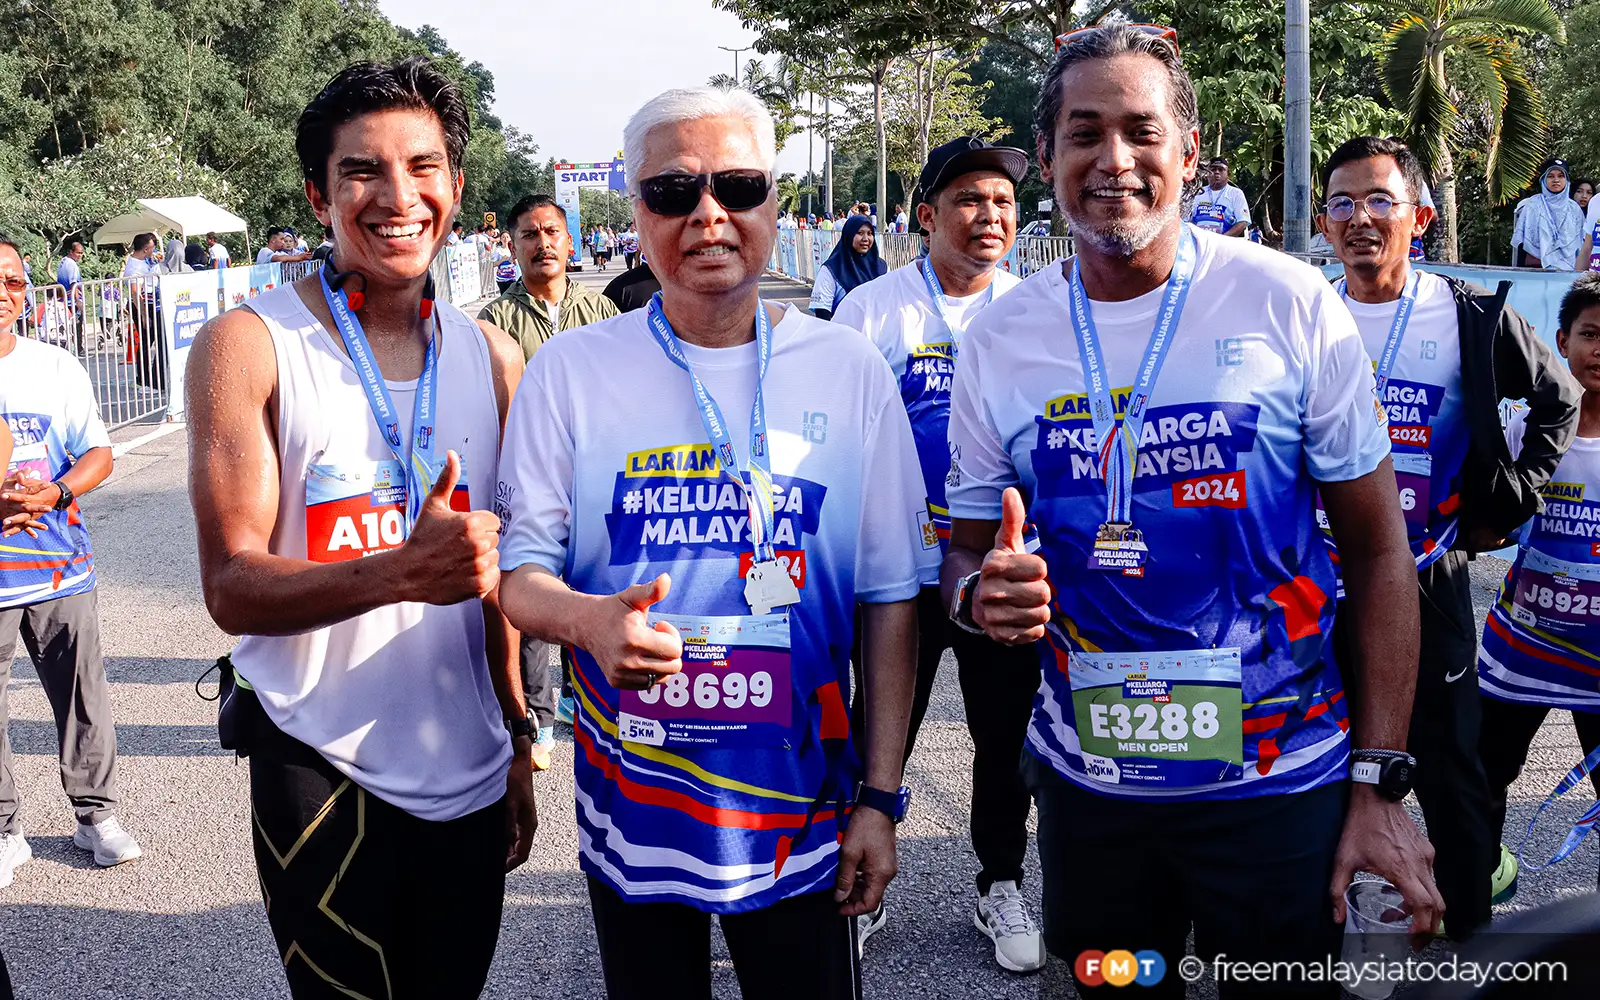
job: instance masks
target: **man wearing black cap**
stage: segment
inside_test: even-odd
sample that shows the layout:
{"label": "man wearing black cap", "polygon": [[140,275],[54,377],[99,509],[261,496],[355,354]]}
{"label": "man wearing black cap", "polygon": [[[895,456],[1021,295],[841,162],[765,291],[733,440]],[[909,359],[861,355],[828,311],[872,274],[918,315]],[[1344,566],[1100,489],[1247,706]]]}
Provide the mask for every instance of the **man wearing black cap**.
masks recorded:
{"label": "man wearing black cap", "polygon": [[1207,167],[1207,185],[1194,198],[1191,205],[1191,222],[1198,228],[1228,236],[1241,237],[1245,236],[1252,221],[1248,201],[1241,189],[1230,184],[1230,167],[1227,159],[1219,156],[1212,159]]}
{"label": "man wearing black cap", "polygon": [[[922,535],[925,548],[945,547],[950,533],[944,486],[951,462],[947,439],[951,383],[963,333],[978,311],[1020,282],[997,266],[1015,243],[1015,187],[1028,173],[1027,153],[964,136],[933,149],[920,175],[915,198],[917,223],[926,233],[927,256],[854,289],[840,304],[834,321],[863,330],[892,366],[910,418],[929,499]],[[971,834],[979,864],[975,925],[995,941],[996,961],[1010,971],[1029,972],[1041,968],[1045,956],[1037,926],[1020,891],[1030,802],[1018,765],[1033,699],[1041,678],[1036,654],[956,629],[939,599],[936,573],[925,577],[919,608],[918,675],[906,748],[909,759],[943,652],[953,648],[974,747]],[[881,908],[862,919],[861,939],[882,926],[886,916]]]}

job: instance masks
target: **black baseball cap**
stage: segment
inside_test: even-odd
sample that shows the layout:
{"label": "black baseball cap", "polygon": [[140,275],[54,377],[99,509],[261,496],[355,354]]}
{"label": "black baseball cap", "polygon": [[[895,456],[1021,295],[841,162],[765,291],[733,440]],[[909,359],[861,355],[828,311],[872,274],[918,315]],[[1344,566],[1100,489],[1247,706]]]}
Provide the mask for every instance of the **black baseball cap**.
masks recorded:
{"label": "black baseball cap", "polygon": [[1008,176],[1015,184],[1019,184],[1026,178],[1028,169],[1028,155],[1024,150],[1013,147],[996,146],[981,138],[967,136],[955,139],[932,149],[919,175],[914,203],[929,201],[945,186],[956,177],[978,170],[996,170]]}

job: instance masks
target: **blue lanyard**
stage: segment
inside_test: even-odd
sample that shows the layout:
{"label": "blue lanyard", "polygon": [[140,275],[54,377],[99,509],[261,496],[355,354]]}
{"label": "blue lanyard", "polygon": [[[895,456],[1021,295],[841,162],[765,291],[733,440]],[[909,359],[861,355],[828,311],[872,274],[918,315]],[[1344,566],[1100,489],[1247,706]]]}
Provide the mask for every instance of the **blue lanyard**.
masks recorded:
{"label": "blue lanyard", "polygon": [[[1380,402],[1386,399],[1386,385],[1399,352],[1417,297],[1421,272],[1413,269],[1396,309],[1387,340],[1375,367],[1376,389]],[[1340,296],[1347,296],[1347,282],[1341,278],[1339,285]]]}
{"label": "blue lanyard", "polygon": [[[931,298],[934,310],[951,334],[952,356],[959,352],[958,338],[965,334],[965,324],[959,326],[953,321],[948,309],[942,286],[932,266],[929,256],[922,256],[920,263],[920,271]],[[992,303],[995,289],[994,277],[992,276],[987,290],[988,296],[984,304]]]}
{"label": "blue lanyard", "polygon": [[[1538,807],[1516,851],[1519,861],[1541,813],[1556,800],[1585,780],[1593,769],[1600,765],[1600,747],[1598,747],[1581,762],[1570,770]],[[1566,859],[1581,845],[1600,819],[1600,801],[1596,801],[1574,824],[1560,847],[1550,859],[1540,864],[1522,861],[1528,870],[1535,871],[1550,867]]]}
{"label": "blue lanyard", "polygon": [[375,361],[358,319],[348,308],[346,296],[342,289],[336,293],[328,283],[327,271],[323,269],[321,286],[332,316],[356,370],[375,420],[396,459],[405,471],[407,494],[407,535],[420,515],[422,505],[444,467],[434,453],[435,438],[438,325],[427,346],[423,370],[417,382],[413,416],[413,443],[408,456],[403,450],[404,445],[400,434],[397,409]]}
{"label": "blue lanyard", "polygon": [[1070,282],[1073,317],[1099,451],[1099,468],[1107,490],[1107,523],[1131,524],[1133,482],[1137,453],[1151,392],[1162,367],[1183,310],[1192,281],[1198,249],[1192,230],[1185,224],[1173,270],[1168,281],[1146,354],[1119,427],[1115,414],[1115,407],[1087,294],[1082,283],[1078,258],[1074,256]]}
{"label": "blue lanyard", "polygon": [[771,353],[771,328],[764,303],[758,301],[755,324],[758,360],[756,389],[750,419],[749,468],[741,471],[722,411],[693,369],[663,311],[661,293],[657,292],[651,299],[648,310],[648,324],[658,344],[669,359],[689,375],[702,422],[720,466],[733,480],[744,488],[750,517],[753,548],[757,561],[770,562],[776,558],[772,541],[775,528],[775,504],[768,456],[763,384]]}

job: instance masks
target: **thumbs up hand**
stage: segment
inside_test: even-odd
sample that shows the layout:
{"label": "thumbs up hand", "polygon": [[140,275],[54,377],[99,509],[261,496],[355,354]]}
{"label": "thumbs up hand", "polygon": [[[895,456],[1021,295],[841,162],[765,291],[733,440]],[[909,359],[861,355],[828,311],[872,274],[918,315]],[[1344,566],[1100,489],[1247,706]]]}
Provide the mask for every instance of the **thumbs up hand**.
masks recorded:
{"label": "thumbs up hand", "polygon": [[667,597],[671,584],[670,575],[662,574],[650,582],[633,585],[610,597],[596,600],[591,618],[583,624],[580,645],[593,656],[611,685],[620,690],[645,690],[662,678],[682,671],[682,642],[680,632],[668,622],[658,621],[652,627],[647,618],[649,608]]}
{"label": "thumbs up hand", "polygon": [[461,468],[459,456],[452,450],[447,452],[445,468],[427,496],[416,522],[401,549],[408,554],[419,577],[423,581],[420,599],[430,604],[447,605],[488,595],[499,582],[498,551],[499,518],[489,511],[455,511],[449,505],[460,478]]}
{"label": "thumbs up hand", "polygon": [[993,548],[984,559],[973,599],[973,619],[993,641],[1009,645],[1023,645],[1043,638],[1050,615],[1049,608],[1050,592],[1045,561],[1041,557],[1026,552],[1023,537],[1026,514],[1020,492],[1015,488],[1008,488],[1003,495],[1002,517]]}

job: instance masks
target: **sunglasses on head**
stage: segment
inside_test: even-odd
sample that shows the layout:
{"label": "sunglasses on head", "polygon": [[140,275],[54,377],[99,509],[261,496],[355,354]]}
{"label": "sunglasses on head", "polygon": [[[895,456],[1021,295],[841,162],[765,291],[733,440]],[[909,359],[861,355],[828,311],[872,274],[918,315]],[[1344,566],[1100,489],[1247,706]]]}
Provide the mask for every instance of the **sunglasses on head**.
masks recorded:
{"label": "sunglasses on head", "polygon": [[667,173],[640,180],[640,197],[648,210],[657,215],[674,217],[689,216],[699,204],[703,190],[709,188],[714,198],[729,212],[749,211],[765,203],[771,190],[771,176],[765,171],[750,169],[734,169],[705,174]]}
{"label": "sunglasses on head", "polygon": [[[1170,27],[1152,24],[1139,23],[1122,25],[1165,40],[1172,44],[1175,50],[1179,49],[1176,30]],[[1063,46],[1091,32],[1102,30],[1111,26],[1100,25],[1078,28],[1055,37],[1055,48],[1058,52]]]}

